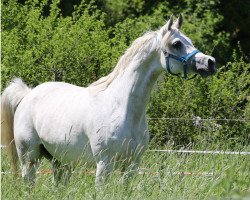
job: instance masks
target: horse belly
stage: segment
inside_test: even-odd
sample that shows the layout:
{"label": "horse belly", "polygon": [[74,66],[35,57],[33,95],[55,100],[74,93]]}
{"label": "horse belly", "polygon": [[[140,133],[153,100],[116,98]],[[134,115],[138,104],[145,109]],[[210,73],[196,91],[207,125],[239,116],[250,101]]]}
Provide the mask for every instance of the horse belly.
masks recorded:
{"label": "horse belly", "polygon": [[94,160],[90,145],[86,138],[85,137],[86,141],[80,140],[73,142],[65,142],[59,141],[56,143],[50,143],[46,141],[42,140],[42,142],[47,151],[57,160],[63,163],[76,163],[80,162],[88,164],[93,164]]}
{"label": "horse belly", "polygon": [[88,136],[85,134],[80,122],[75,122],[68,120],[66,116],[56,117],[59,115],[56,115],[51,118],[45,118],[45,120],[40,122],[40,127],[36,127],[36,130],[40,138],[42,143],[48,152],[56,159],[64,163],[76,162],[81,160],[86,163],[93,162],[93,156],[92,151],[90,145]]}

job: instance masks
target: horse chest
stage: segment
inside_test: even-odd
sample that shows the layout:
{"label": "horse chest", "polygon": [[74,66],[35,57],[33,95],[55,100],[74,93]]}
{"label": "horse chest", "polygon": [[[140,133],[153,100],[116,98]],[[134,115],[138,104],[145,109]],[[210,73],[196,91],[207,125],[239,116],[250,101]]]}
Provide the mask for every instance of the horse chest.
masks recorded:
{"label": "horse chest", "polygon": [[[114,117],[113,120],[110,116],[109,120],[103,120],[98,126],[95,122],[96,127],[95,131],[91,134],[90,141],[92,150],[95,156],[101,152],[107,151],[113,154],[124,154],[124,152],[129,153],[129,154],[135,151],[138,147],[142,148],[146,148],[148,144],[149,135],[148,133],[146,121],[138,123],[132,123],[128,120],[124,120],[124,118],[118,117]],[[106,118],[101,118],[104,119]]]}

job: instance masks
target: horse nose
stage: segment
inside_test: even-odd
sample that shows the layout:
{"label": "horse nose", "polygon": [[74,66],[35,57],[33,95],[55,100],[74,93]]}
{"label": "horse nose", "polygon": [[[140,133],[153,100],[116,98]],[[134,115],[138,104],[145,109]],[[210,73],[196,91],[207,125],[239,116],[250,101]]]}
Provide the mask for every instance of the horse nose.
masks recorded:
{"label": "horse nose", "polygon": [[208,60],[208,65],[209,69],[216,67],[215,66],[215,60],[212,60],[210,57]]}
{"label": "horse nose", "polygon": [[208,61],[208,68],[212,74],[216,73],[216,71],[217,71],[215,67],[216,63],[215,59],[213,59],[209,58]]}

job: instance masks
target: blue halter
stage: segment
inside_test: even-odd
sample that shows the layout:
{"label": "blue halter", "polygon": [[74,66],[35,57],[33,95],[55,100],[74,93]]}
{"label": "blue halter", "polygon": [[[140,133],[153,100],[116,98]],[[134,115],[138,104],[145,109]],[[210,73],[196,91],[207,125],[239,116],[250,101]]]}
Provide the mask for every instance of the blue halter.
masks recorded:
{"label": "blue halter", "polygon": [[[200,51],[196,49],[197,50],[195,50],[183,57],[179,57],[172,54],[167,53],[169,52],[164,52],[165,58],[166,60],[167,70],[170,74],[181,77],[185,79],[188,79],[187,70],[188,66],[188,60],[193,56],[199,52],[200,52]],[[184,75],[183,77],[178,74],[174,74],[176,73],[171,72],[169,62],[169,58],[172,58],[182,63],[183,65]],[[192,79],[196,77],[196,73],[193,77],[189,78],[190,79]]]}

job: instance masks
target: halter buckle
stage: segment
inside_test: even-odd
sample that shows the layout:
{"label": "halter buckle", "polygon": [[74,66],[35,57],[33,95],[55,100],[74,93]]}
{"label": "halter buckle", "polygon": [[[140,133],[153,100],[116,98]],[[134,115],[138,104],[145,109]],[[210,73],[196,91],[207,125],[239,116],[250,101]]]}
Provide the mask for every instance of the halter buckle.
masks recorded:
{"label": "halter buckle", "polygon": [[187,65],[188,62],[186,61],[188,60],[182,59],[182,61],[183,65]]}

